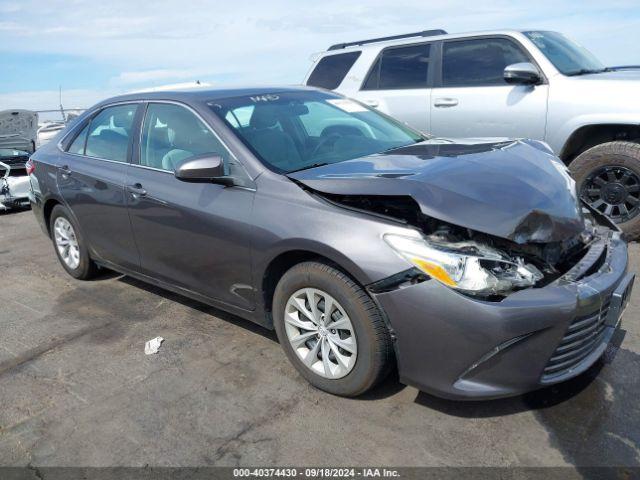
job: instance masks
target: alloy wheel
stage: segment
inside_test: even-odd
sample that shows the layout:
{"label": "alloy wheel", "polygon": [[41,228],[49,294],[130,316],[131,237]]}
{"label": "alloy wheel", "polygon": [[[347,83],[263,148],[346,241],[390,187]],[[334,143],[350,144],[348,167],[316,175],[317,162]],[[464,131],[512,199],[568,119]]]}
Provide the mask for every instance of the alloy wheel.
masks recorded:
{"label": "alloy wheel", "polygon": [[293,349],[304,365],[316,374],[329,379],[337,379],[346,376],[354,367],[357,357],[357,344],[354,327],[349,317],[341,305],[329,294],[321,290],[313,288],[303,288],[291,295],[286,305],[284,317],[286,335]]}
{"label": "alloy wheel", "polygon": [[593,208],[606,215],[616,223],[622,223],[630,220],[640,213],[640,178],[634,171],[622,166],[606,166],[595,171],[588,176],[584,182],[581,191],[581,197]]}
{"label": "alloy wheel", "polygon": [[68,268],[75,270],[80,265],[80,251],[78,241],[73,227],[69,221],[63,217],[57,217],[54,223],[54,238],[57,250],[62,260]]}

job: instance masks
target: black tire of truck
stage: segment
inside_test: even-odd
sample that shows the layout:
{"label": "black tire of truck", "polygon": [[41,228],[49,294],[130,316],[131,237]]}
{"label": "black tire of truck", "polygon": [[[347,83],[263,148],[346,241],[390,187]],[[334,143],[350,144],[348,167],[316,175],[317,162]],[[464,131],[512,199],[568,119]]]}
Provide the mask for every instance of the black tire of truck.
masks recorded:
{"label": "black tire of truck", "polygon": [[[600,204],[599,211],[611,204],[624,205],[624,209],[637,205],[637,209],[628,211],[634,215],[627,219],[621,218],[613,219],[629,240],[638,240],[640,236],[640,205],[638,201],[640,194],[640,144],[629,141],[614,141],[595,146],[587,150],[574,159],[569,166],[570,173],[576,182],[578,192],[593,206],[598,203],[598,199],[605,201],[610,199],[611,203]],[[587,189],[590,185],[596,188],[587,190],[594,193],[600,186],[600,192],[586,198]],[[622,213],[620,207],[612,208],[613,215]],[[595,177],[601,177],[599,181],[601,185],[594,183]]]}

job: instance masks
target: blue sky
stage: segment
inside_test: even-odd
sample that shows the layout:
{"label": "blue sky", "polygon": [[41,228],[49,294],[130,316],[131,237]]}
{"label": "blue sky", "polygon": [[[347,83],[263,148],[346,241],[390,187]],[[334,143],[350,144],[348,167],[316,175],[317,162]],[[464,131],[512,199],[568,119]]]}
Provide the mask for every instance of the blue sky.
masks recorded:
{"label": "blue sky", "polygon": [[131,0],[0,0],[0,108],[55,109],[58,103],[58,85],[62,86],[65,107],[86,107],[107,96],[146,87],[199,79],[216,85],[299,83],[308,69],[310,54],[326,49],[332,43],[441,27],[450,32],[476,31],[498,28],[536,28],[561,31],[591,50],[607,65],[640,64],[640,6],[637,0],[584,1],[559,0],[471,2],[467,0],[322,0],[256,0],[216,1],[194,0],[156,0],[152,2]]}

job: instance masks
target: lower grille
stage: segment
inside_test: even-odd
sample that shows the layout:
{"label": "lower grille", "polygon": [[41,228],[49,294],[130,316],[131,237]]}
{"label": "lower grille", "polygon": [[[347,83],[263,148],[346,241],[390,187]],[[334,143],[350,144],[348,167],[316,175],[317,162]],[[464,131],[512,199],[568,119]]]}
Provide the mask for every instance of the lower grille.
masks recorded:
{"label": "lower grille", "polygon": [[572,321],[560,344],[559,344],[544,370],[542,380],[550,380],[556,377],[564,374],[575,367],[597,348],[600,343],[602,342],[606,327],[605,323],[610,305],[610,299],[607,299],[602,305],[600,309],[587,316],[579,317]]}

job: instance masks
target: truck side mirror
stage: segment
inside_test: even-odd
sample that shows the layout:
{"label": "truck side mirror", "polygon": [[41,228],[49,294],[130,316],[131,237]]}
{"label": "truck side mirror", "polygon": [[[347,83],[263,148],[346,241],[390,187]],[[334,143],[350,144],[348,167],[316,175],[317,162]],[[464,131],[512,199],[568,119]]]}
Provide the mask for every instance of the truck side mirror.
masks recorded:
{"label": "truck side mirror", "polygon": [[509,65],[505,68],[503,73],[504,79],[508,84],[525,85],[536,85],[541,83],[541,76],[536,66],[528,62],[522,62]]}

